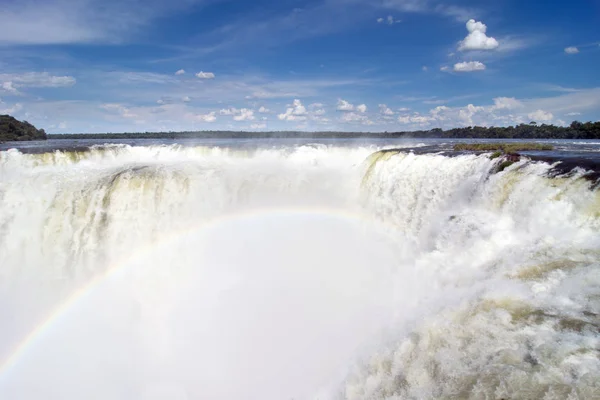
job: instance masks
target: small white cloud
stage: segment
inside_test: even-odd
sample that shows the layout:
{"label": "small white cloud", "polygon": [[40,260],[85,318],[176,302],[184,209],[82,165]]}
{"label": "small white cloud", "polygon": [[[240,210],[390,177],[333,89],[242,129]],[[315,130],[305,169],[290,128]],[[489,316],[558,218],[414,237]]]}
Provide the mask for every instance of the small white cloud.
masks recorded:
{"label": "small white cloud", "polygon": [[233,116],[233,119],[236,121],[255,120],[254,111],[246,108],[238,109],[234,107],[231,107],[226,109],[222,109],[219,111],[219,115],[226,116]]}
{"label": "small white cloud", "polygon": [[237,115],[236,115],[232,118],[236,121],[254,120],[255,119],[253,111],[245,108],[242,108]]}
{"label": "small white cloud", "polygon": [[165,97],[161,97],[158,101],[157,99],[157,104],[161,105],[172,104],[174,103],[174,99],[173,98],[168,96],[163,96]]}
{"label": "small white cloud", "polygon": [[369,120],[367,116],[362,114],[360,114],[353,112],[345,112],[340,119],[341,122],[348,123],[359,123],[365,125],[374,125],[373,121]]}
{"label": "small white cloud", "polygon": [[234,115],[238,114],[240,110],[237,109],[233,107],[231,107],[227,109],[221,109],[219,112],[220,115]]}
{"label": "small white cloud", "polygon": [[406,112],[410,111],[410,108],[402,107],[404,108],[399,108],[398,111],[401,112]]}
{"label": "small white cloud", "polygon": [[564,49],[565,53],[568,54],[576,54],[580,52],[578,48],[571,46],[573,47],[568,47]]}
{"label": "small white cloud", "polygon": [[177,71],[176,70],[175,75],[181,75],[185,74],[185,70],[183,69],[181,69]]}
{"label": "small white cloud", "polygon": [[553,118],[553,114],[549,112],[546,112],[542,110],[538,110],[536,111],[528,114],[528,118],[534,121],[538,121],[543,122],[551,121]]}
{"label": "small white cloud", "polygon": [[449,67],[448,66],[444,66],[440,68],[440,71],[446,72],[449,71]]}
{"label": "small white cloud", "polygon": [[386,104],[379,104],[379,106],[380,114],[388,116],[390,116],[394,115],[394,112],[389,108],[388,108]]}
{"label": "small white cloud", "polygon": [[199,114],[195,116],[195,119],[202,122],[215,122],[216,120],[216,114],[214,111],[207,114]]}
{"label": "small white cloud", "polygon": [[184,96],[182,99],[183,102],[191,102],[191,98],[188,96]]}
{"label": "small white cloud", "polygon": [[356,107],[356,110],[361,113],[365,113],[367,110],[367,106],[365,104],[361,104]]}
{"label": "small white cloud", "polygon": [[309,112],[310,115],[312,120],[321,121],[325,119],[320,117],[326,114],[326,112],[324,109],[324,104],[320,103],[313,103],[308,106]]}
{"label": "small white cloud", "polygon": [[279,119],[285,121],[302,121],[306,120],[307,111],[305,107],[304,107],[299,99],[295,99],[292,104],[287,108],[285,113],[277,115]]}
{"label": "small white cloud", "polygon": [[215,74],[211,72],[205,72],[201,71],[197,73],[196,72],[196,77],[200,78],[201,79],[213,79],[215,78]]}
{"label": "small white cloud", "polygon": [[260,113],[269,113],[270,111],[269,109],[263,106],[261,106],[258,111]]}
{"label": "small white cloud", "polygon": [[523,104],[518,100],[514,98],[502,97],[497,97],[499,98],[494,98],[494,104],[493,109],[496,110],[511,110],[519,108],[523,106]]}
{"label": "small white cloud", "polygon": [[10,87],[15,88],[29,87],[38,88],[51,88],[68,87],[76,84],[76,79],[71,76],[57,76],[51,75],[47,72],[27,72],[29,73],[17,74],[0,74],[0,81],[5,83],[10,82]]}
{"label": "small white cloud", "polygon": [[121,104],[115,103],[106,103],[101,105],[100,104],[100,108],[110,112],[115,112],[119,114],[121,116],[125,118],[136,118],[139,116],[133,112],[131,112],[129,108],[126,107]]}
{"label": "small white cloud", "polygon": [[[13,115],[17,113],[22,110],[23,106],[21,105],[23,104],[17,103],[11,107],[3,109],[0,109],[0,114],[4,114]],[[4,104],[2,103],[0,102],[0,104]]]}
{"label": "small white cloud", "polygon": [[18,94],[20,93],[13,85],[12,81],[5,81],[7,82],[3,82],[1,87],[3,91],[13,94]]}
{"label": "small white cloud", "polygon": [[254,123],[256,124],[251,124],[251,129],[265,129],[267,127],[266,123]]}
{"label": "small white cloud", "polygon": [[377,19],[377,22],[381,24],[384,23],[391,25],[402,22],[400,21],[402,20],[396,20],[392,15],[388,15],[388,16],[384,18],[382,17]]}
{"label": "small white cloud", "polygon": [[482,71],[486,69],[486,65],[478,61],[471,61],[469,62],[463,62],[455,64],[453,70],[456,72],[467,72]]}
{"label": "small white cloud", "polygon": [[426,66],[423,66],[422,69],[422,71],[426,72],[430,69]]}
{"label": "small white cloud", "polygon": [[436,117],[439,117],[441,113],[448,111],[451,108],[441,105],[443,106],[438,106],[431,110],[430,111],[431,114]]}
{"label": "small white cloud", "polygon": [[410,116],[411,115],[405,116],[399,116],[397,120],[401,123],[405,124],[412,123],[412,124],[425,125],[434,120],[434,117],[425,116],[415,113],[414,115]]}
{"label": "small white cloud", "polygon": [[350,103],[347,101],[342,99],[338,99],[337,108],[338,111],[346,111],[344,112],[352,111],[354,110],[354,106]]}
{"label": "small white cloud", "polygon": [[458,51],[483,50],[493,50],[499,47],[498,41],[495,38],[486,36],[487,26],[481,22],[472,19],[467,22],[466,26],[469,33],[465,39],[459,43]]}
{"label": "small white cloud", "polygon": [[564,115],[569,116],[578,116],[582,114],[579,112],[571,112]]}

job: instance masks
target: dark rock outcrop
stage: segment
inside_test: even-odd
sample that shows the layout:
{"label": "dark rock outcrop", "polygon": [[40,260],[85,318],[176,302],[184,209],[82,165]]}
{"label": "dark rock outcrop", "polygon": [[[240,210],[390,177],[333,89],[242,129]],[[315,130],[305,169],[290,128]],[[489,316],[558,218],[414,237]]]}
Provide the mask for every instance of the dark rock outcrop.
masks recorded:
{"label": "dark rock outcrop", "polygon": [[22,122],[9,115],[0,115],[0,142],[9,141],[20,141],[41,140],[45,140],[47,139],[45,131],[42,129],[38,129],[26,121]]}

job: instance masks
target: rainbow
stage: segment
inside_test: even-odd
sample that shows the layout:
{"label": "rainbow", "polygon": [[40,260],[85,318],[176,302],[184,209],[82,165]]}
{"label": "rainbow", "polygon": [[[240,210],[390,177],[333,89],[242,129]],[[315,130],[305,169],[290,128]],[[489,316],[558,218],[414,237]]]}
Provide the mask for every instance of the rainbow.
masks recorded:
{"label": "rainbow", "polygon": [[195,225],[170,233],[151,243],[138,249],[125,258],[106,269],[104,273],[100,274],[76,290],[63,302],[57,307],[21,340],[7,358],[0,365],[0,377],[4,376],[10,369],[14,367],[26,352],[43,337],[45,332],[67,314],[69,310],[83,298],[91,293],[103,282],[125,269],[126,266],[134,264],[135,261],[147,256],[157,249],[171,244],[187,235],[203,230],[209,230],[227,224],[243,222],[257,222],[261,219],[268,216],[279,216],[284,217],[295,216],[335,218],[373,224],[373,220],[367,218],[361,214],[322,208],[273,208],[269,209],[255,209],[250,211],[226,215],[206,221],[199,225]]}

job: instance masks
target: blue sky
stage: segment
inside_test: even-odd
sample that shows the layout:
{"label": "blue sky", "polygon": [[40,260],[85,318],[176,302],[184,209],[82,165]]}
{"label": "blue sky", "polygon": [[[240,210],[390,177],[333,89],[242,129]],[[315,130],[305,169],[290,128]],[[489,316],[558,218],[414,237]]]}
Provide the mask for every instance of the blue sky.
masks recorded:
{"label": "blue sky", "polygon": [[186,130],[300,130],[391,131],[478,125],[510,125],[532,121],[559,124],[600,119],[600,1],[520,1],[362,0],[262,1],[177,0],[0,0],[0,111],[27,120],[51,133]]}

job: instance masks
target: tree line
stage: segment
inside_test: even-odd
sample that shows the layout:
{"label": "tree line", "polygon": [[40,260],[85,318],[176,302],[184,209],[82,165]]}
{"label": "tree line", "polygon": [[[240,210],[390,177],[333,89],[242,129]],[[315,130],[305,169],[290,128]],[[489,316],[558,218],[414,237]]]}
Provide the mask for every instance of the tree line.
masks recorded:
{"label": "tree line", "polygon": [[232,139],[253,138],[473,138],[506,139],[600,139],[600,122],[590,122],[582,123],[575,120],[570,126],[564,127],[552,125],[531,123],[505,127],[490,127],[472,126],[443,130],[438,128],[429,130],[385,132],[376,133],[370,132],[346,132],[328,131],[314,132],[292,131],[273,131],[259,132],[237,131],[195,131],[173,132],[141,132],[119,133],[67,134],[52,134],[47,137],[51,139],[187,139],[199,138],[203,139],[224,138]]}
{"label": "tree line", "polygon": [[195,131],[173,132],[146,132],[100,133],[46,134],[43,129],[37,129],[27,121],[21,122],[8,115],[0,115],[0,142],[7,141],[39,140],[54,139],[143,139],[213,139],[221,138],[236,139],[259,138],[403,138],[446,138],[525,139],[600,139],[600,122],[581,122],[575,121],[566,127],[544,124],[531,123],[505,127],[492,127],[472,126],[443,130],[439,128],[427,130],[383,132],[350,132],[328,131],[315,132],[283,131],[250,132],[246,131]]}

